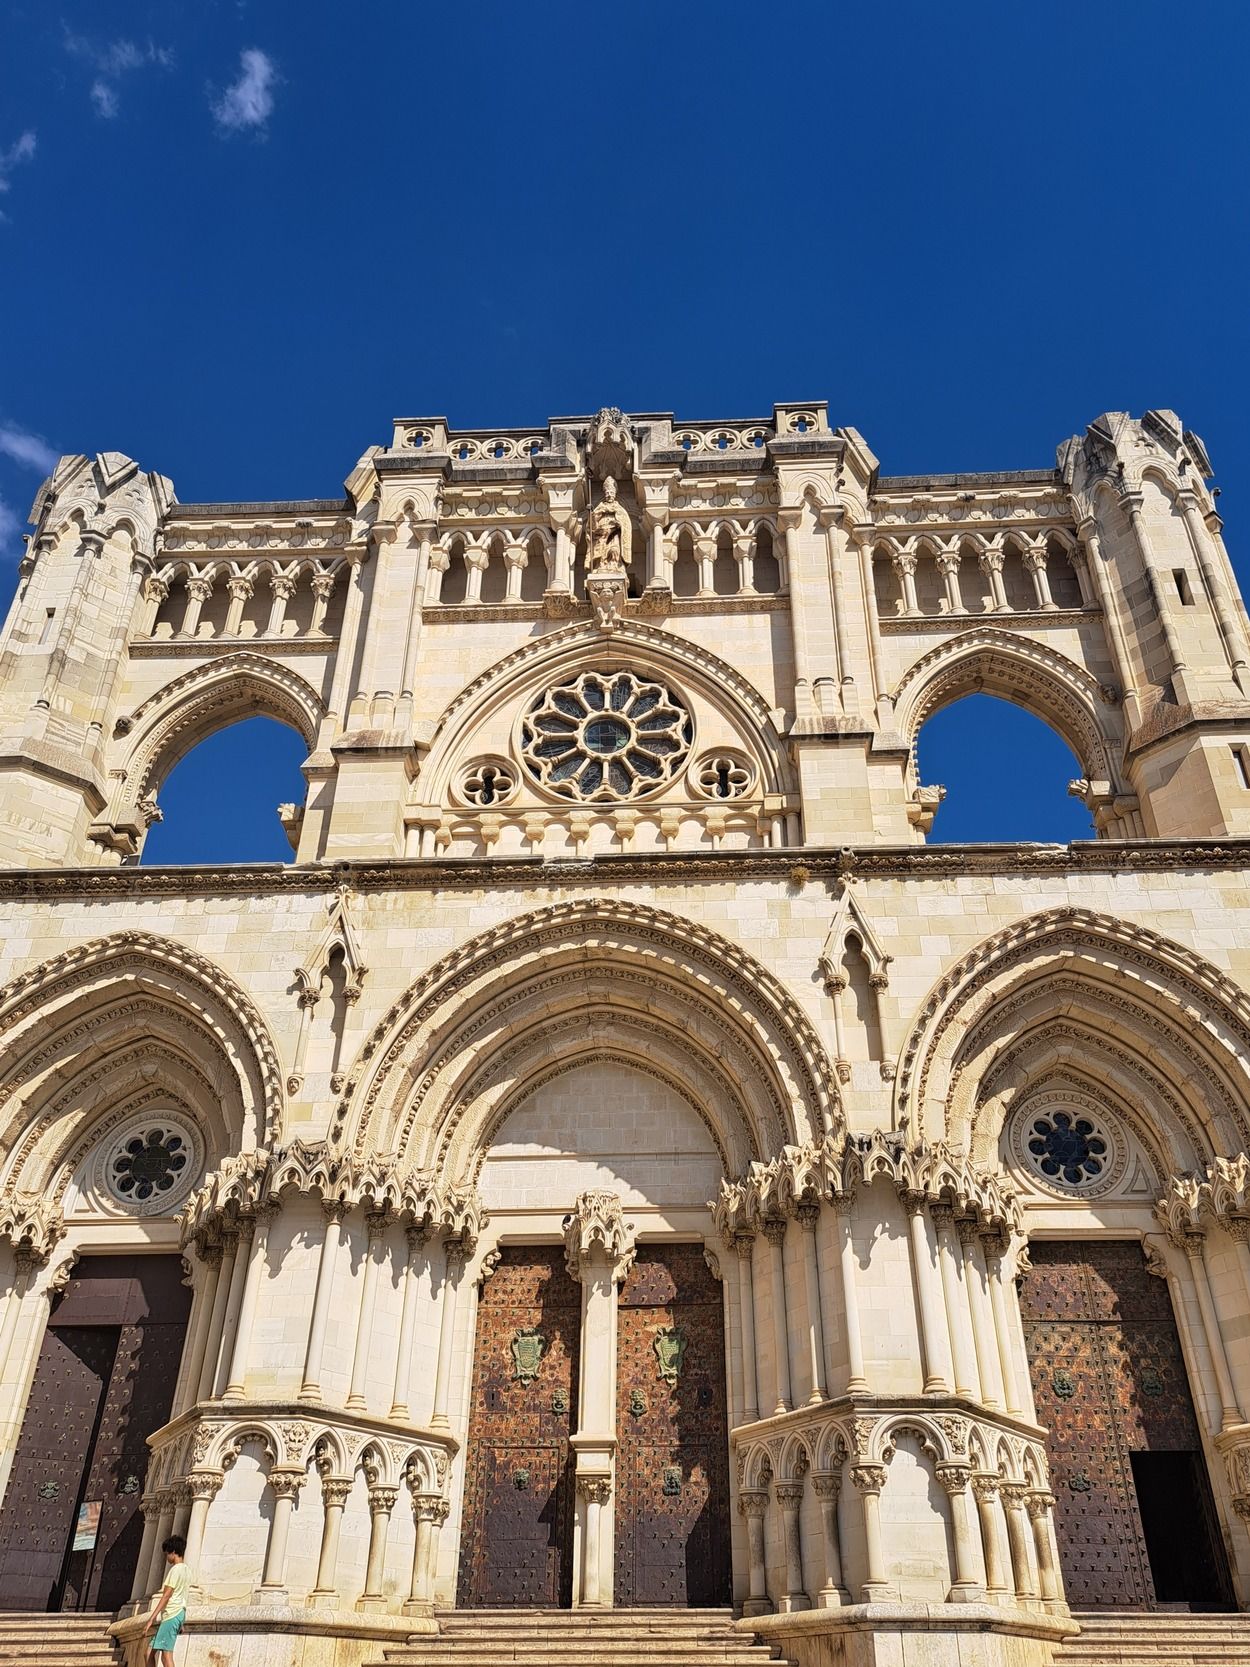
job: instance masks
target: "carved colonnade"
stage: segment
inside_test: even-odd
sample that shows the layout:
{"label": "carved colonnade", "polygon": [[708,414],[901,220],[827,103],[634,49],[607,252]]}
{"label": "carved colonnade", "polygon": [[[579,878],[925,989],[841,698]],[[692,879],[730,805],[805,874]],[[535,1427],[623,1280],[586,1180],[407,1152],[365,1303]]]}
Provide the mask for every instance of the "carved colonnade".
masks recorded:
{"label": "carved colonnade", "polygon": [[[272,1498],[272,1514],[254,1602],[287,1602],[287,1540],[296,1497],[314,1472],[320,1484],[323,1518],[316,1587],[307,1597],[311,1606],[335,1606],[345,1599],[365,1611],[388,1607],[382,1583],[391,1513],[406,1486],[416,1524],[412,1576],[404,1613],[427,1614],[432,1608],[439,1533],[449,1511],[446,1479],[459,1443],[452,1433],[449,1403],[458,1296],[485,1217],[475,1193],[378,1161],[352,1162],[326,1147],[294,1142],[279,1151],[244,1154],[227,1160],[192,1197],[183,1213],[183,1241],[195,1294],[170,1422],[151,1438],[152,1458],[142,1504],[146,1525],[131,1598],[140,1601],[160,1574],[160,1542],[172,1531],[186,1534],[191,1565],[199,1570],[211,1530],[211,1506],[244,1445],[255,1439],[269,1465],[265,1485]],[[275,1397],[258,1376],[252,1340],[273,1225],[287,1203],[315,1196],[323,1226],[296,1395]],[[355,1217],[365,1228],[363,1267],[352,1285],[350,1378],[341,1395],[327,1393],[323,1356],[345,1226]],[[439,1279],[438,1340],[431,1413],[423,1428],[411,1415],[415,1335],[423,1282]],[[339,1530],[357,1470],[364,1474],[370,1518],[369,1545],[360,1593],[343,1592],[337,1573]],[[375,1297],[389,1248],[403,1293],[395,1353],[383,1364],[374,1337]],[[388,1411],[370,1411],[366,1394],[384,1376],[390,1388]],[[211,1581],[198,1595],[212,1600]]]}
{"label": "carved colonnade", "polygon": [[[1229,1346],[1250,1301],[1250,1155],[1242,1152],[1234,1157],[1214,1157],[1203,1172],[1172,1178],[1154,1210],[1163,1233],[1162,1240],[1146,1241],[1149,1270],[1167,1280],[1187,1362],[1195,1384],[1195,1404],[1207,1408],[1206,1433],[1223,1461],[1232,1508],[1247,1530],[1236,1550],[1244,1569],[1250,1564],[1250,1362]],[[1219,1262],[1230,1256],[1238,1271],[1232,1280],[1220,1278]]]}
{"label": "carved colonnade", "polygon": [[[738,1339],[730,1385],[739,1510],[746,1522],[746,1601],[750,1611],[806,1609],[813,1602],[804,1584],[804,1564],[824,1570],[814,1606],[830,1608],[897,1595],[888,1570],[897,1551],[882,1538],[879,1500],[888,1478],[892,1429],[918,1432],[947,1501],[954,1557],[947,1600],[981,1599],[1064,1611],[1044,1447],[1035,1419],[1013,1279],[1025,1255],[1019,1203],[1009,1184],[942,1146],[909,1145],[899,1133],[838,1134],[752,1167],[738,1183],[724,1183],[713,1213],[730,1256],[726,1273],[726,1314]],[[881,1178],[897,1193],[905,1220],[911,1291],[894,1295],[912,1307],[918,1357],[910,1383],[865,1350],[861,1308],[874,1288],[872,1267],[862,1267],[854,1230],[875,1221],[867,1190]],[[846,1581],[838,1504],[845,1472],[861,1504],[857,1551],[864,1574],[854,1598]],[[823,1543],[805,1547],[800,1526],[809,1487],[819,1506]],[[768,1566],[766,1544],[781,1550]]]}

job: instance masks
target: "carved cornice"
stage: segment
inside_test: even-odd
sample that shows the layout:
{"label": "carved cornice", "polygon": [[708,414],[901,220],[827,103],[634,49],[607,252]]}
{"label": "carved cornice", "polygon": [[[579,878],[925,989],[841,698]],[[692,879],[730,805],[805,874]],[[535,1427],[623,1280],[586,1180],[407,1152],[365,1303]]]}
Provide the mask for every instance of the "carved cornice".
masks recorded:
{"label": "carved cornice", "polygon": [[[611,853],[564,861],[532,857],[475,857],[337,861],[329,871],[359,892],[440,891],[446,890],[586,884],[587,889],[633,883],[774,881],[787,887],[799,856],[811,879],[831,882],[846,874],[890,880],[923,880],[981,876],[1067,876],[1075,873],[1250,872],[1250,837],[1205,840],[1081,841],[1064,845],[1011,847],[972,845],[796,848],[734,852],[705,850],[676,853]],[[169,867],[0,869],[0,898],[18,900],[221,895],[324,894],[327,870],[323,865],[242,864]]]}
{"label": "carved cornice", "polygon": [[1021,1206],[1014,1188],[1006,1178],[973,1164],[966,1155],[943,1144],[909,1143],[901,1133],[877,1130],[869,1134],[830,1133],[820,1142],[801,1147],[789,1147],[767,1163],[753,1162],[739,1181],[722,1180],[719,1196],[709,1204],[717,1230],[728,1247],[742,1235],[766,1231],[769,1225],[823,1203],[836,1203],[853,1197],[858,1187],[885,1177],[904,1198],[934,1208],[950,1210],[953,1218],[974,1223],[978,1231],[1008,1242],[1020,1232]]}

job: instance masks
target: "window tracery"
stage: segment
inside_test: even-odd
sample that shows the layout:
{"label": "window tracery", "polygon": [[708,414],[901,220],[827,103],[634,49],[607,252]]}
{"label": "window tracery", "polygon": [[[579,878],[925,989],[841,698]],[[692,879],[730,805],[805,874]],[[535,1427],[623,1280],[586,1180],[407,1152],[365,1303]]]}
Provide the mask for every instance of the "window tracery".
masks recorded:
{"label": "window tracery", "polygon": [[590,672],[548,689],[534,702],[521,726],[521,754],[527,769],[542,785],[565,798],[584,801],[625,801],[636,799],[668,782],[687,758],[693,737],[692,719],[683,702],[665,685],[642,680],[625,670],[609,673]]}

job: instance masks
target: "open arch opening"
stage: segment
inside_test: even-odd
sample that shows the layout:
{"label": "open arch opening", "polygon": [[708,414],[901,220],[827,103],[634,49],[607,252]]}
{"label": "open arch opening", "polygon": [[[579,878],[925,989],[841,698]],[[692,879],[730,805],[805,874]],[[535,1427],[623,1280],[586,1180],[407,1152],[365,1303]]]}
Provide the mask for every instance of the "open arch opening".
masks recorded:
{"label": "open arch opening", "polygon": [[238,721],[202,740],[178,761],[160,789],[159,820],[150,828],[140,857],[144,864],[225,863],[247,861],[289,861],[306,786],[299,769],[307,754],[306,740],[294,728],[274,718],[257,716]]}
{"label": "open arch opening", "polygon": [[920,782],[941,785],[947,790],[930,838],[937,842],[1036,841],[1061,842],[1092,838],[1095,830],[1087,806],[1067,794],[1068,783],[1082,775],[1082,765],[1060,734],[1043,720],[1006,698],[979,693],[963,696],[928,717],[916,739],[915,753]]}

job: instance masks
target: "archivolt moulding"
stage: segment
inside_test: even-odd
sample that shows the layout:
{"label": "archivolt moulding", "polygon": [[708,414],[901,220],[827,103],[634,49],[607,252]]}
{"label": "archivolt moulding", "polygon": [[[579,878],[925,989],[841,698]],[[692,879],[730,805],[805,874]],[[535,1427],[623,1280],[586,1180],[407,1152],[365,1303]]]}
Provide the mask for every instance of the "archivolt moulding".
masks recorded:
{"label": "archivolt moulding", "polygon": [[339,1109],[340,1142],[358,1153],[390,1150],[414,1090],[429,1076],[453,1039],[473,1037],[480,1017],[500,1001],[500,990],[515,990],[538,975],[552,977],[562,961],[600,985],[610,986],[612,974],[670,987],[708,1011],[756,1064],[784,1112],[785,1140],[806,1140],[840,1124],[840,1102],[832,1068],[813,1025],[775,977],[739,947],[691,920],[620,899],[591,898],[555,904],[503,923],[454,950],[418,979],[380,1020],[362,1048],[353,1075],[360,1087]]}
{"label": "archivolt moulding", "polygon": [[289,667],[255,652],[239,652],[194,668],[158,690],[118,724],[115,734],[126,735],[139,728],[123,763],[127,802],[138,803],[191,748],[215,730],[249,715],[268,715],[294,728],[312,749],[325,708],[317,692]]}
{"label": "archivolt moulding", "polygon": [[27,1075],[33,1049],[53,1043],[90,1007],[98,1007],[100,993],[107,997],[126,988],[142,991],[210,1037],[238,1085],[244,1116],[242,1138],[250,1144],[262,1144],[277,1137],[283,1116],[282,1081],[277,1050],[260,1013],[243,991],[211,961],[178,942],[146,933],[127,930],[70,948],[20,974],[0,994],[0,1079],[10,1094]]}
{"label": "archivolt moulding", "polygon": [[492,711],[584,670],[600,667],[605,655],[636,673],[697,694],[730,722],[754,760],[764,793],[788,792],[791,771],[776,715],[762,695],[740,672],[702,646],[628,617],[613,631],[609,647],[605,650],[603,634],[579,620],[523,645],[469,683],[444,711],[430,736],[430,760],[418,789],[427,802],[443,802],[447,795],[449,773],[462,756],[462,744]]}
{"label": "archivolt moulding", "polygon": [[[1142,1030],[1142,1052],[1157,1060],[1159,1040],[1152,1028],[1164,1024],[1196,1080],[1206,1076],[1213,1102],[1228,1108],[1223,1130],[1207,1125],[1206,1136],[1214,1148],[1224,1144],[1235,1150],[1249,1144],[1240,1108],[1250,1099],[1250,997],[1205,958],[1141,925],[1070,906],[1025,917],[984,941],[955,964],[933,987],[908,1035],[896,1081],[895,1122],[918,1138],[958,1140],[969,1131],[950,1127],[958,1056],[973,1034],[1016,984],[1058,974],[1098,986],[1101,1001],[1119,1000]],[[975,1097],[975,1082],[960,1096]]]}
{"label": "archivolt moulding", "polygon": [[983,691],[1010,699],[1056,729],[1069,745],[1089,778],[1119,782],[1114,753],[1118,736],[1111,733],[1103,717],[1119,696],[1084,668],[1051,647],[1024,634],[988,626],[967,631],[941,644],[915,662],[901,677],[893,696],[898,731],[913,745],[921,727],[938,709],[970,692]]}

